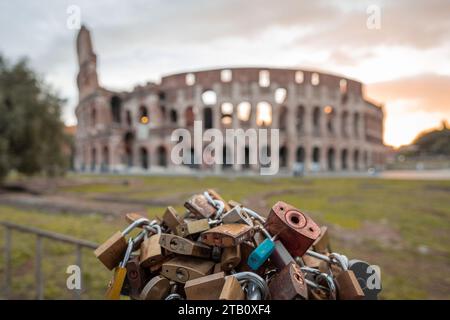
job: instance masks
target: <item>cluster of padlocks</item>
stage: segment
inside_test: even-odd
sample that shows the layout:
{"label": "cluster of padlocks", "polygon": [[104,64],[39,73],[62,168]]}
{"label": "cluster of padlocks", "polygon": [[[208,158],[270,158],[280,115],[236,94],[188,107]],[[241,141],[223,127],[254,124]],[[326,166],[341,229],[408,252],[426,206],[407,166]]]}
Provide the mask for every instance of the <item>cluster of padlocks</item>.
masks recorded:
{"label": "cluster of padlocks", "polygon": [[[289,204],[279,201],[272,208],[266,217],[232,200],[227,202],[213,189],[189,198],[184,205],[187,211],[182,218],[173,207],[168,207],[161,219],[150,220],[138,214],[132,213],[125,215],[129,225],[124,231],[117,232],[95,250],[95,255],[106,267],[115,272],[105,295],[109,299],[119,299],[121,295],[140,300],[173,300],[177,299],[198,300],[244,300],[343,299],[375,299],[378,291],[368,289],[364,283],[368,277],[366,270],[370,265],[360,260],[349,260],[346,256],[331,251],[327,228],[318,226],[309,216]],[[129,236],[135,229],[139,230],[134,237]]]}

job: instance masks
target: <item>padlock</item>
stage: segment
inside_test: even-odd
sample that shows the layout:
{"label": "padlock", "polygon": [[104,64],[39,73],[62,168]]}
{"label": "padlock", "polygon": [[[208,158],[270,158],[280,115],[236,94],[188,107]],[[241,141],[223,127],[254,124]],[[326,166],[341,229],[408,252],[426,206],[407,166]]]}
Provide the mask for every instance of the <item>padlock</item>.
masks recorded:
{"label": "padlock", "polygon": [[381,276],[380,271],[377,267],[373,266],[366,262],[361,260],[352,259],[348,263],[348,269],[352,271],[355,275],[360,286],[364,293],[364,300],[378,300],[378,294],[381,292],[382,288]]}
{"label": "padlock", "polygon": [[187,281],[185,284],[184,289],[186,296],[187,300],[217,300],[221,294],[225,281],[225,272],[219,272]]}
{"label": "padlock", "polygon": [[302,258],[305,265],[306,266],[314,268],[323,268],[321,269],[324,273],[325,272],[323,266],[325,265],[329,265],[324,261],[320,260],[315,257],[310,256],[305,254]]}
{"label": "padlock", "polygon": [[131,224],[122,232],[118,231],[105,242],[98,247],[94,252],[95,256],[109,269],[112,270],[120,263],[127,248],[127,242],[125,236],[131,232],[134,228],[139,227],[145,224],[149,224],[151,222],[147,219],[143,218],[137,220]]}
{"label": "padlock", "polygon": [[206,231],[201,234],[201,241],[206,244],[212,246],[227,247],[236,246],[241,243],[253,237],[254,233],[254,228],[245,224],[222,224]]}
{"label": "padlock", "polygon": [[184,207],[197,216],[201,218],[208,218],[215,214],[217,210],[207,199],[203,194],[198,194],[193,196],[187,201],[186,201],[184,205]]}
{"label": "padlock", "polygon": [[217,246],[213,246],[211,252],[211,257],[212,261],[216,262],[220,262],[222,258],[222,248]]}
{"label": "padlock", "polygon": [[139,260],[139,256],[134,256],[129,259],[126,265],[127,275],[127,282],[129,286],[129,294],[130,298],[134,299],[138,299],[141,291],[145,284],[149,279],[149,274],[147,270],[143,269],[140,265]]}
{"label": "padlock", "polygon": [[292,256],[302,256],[320,235],[320,228],[311,218],[294,207],[286,203],[279,201],[272,207],[264,226],[271,234],[278,234],[280,239]]}
{"label": "padlock", "polygon": [[219,193],[212,189],[208,189],[207,191],[210,196],[215,200],[217,200],[221,201],[224,205],[224,210],[226,211],[230,211],[231,209],[231,208],[227,202],[221,197]]}
{"label": "padlock", "polygon": [[198,258],[182,256],[178,256],[166,262],[162,265],[161,274],[169,279],[180,283],[184,283],[189,280],[195,279],[210,274],[214,266],[214,262]]}
{"label": "padlock", "polygon": [[364,293],[353,271],[348,269],[348,261],[345,256],[340,255],[335,253],[330,254],[330,259],[337,261],[342,270],[335,276],[335,280],[337,287],[337,295],[340,300],[360,300],[364,298]]}
{"label": "padlock", "polygon": [[157,275],[150,280],[144,287],[141,292],[140,296],[140,300],[161,300],[165,298],[169,293],[171,288],[169,280],[161,275]]}
{"label": "padlock", "polygon": [[242,204],[234,200],[230,200],[226,203],[230,206],[230,208],[238,207],[242,208],[243,206]]}
{"label": "padlock", "polygon": [[209,229],[210,229],[210,225],[209,224],[208,219],[200,219],[196,220],[185,220],[185,222],[181,224],[176,227],[176,232],[175,232],[178,236],[185,237],[196,234],[200,233]]}
{"label": "padlock", "polygon": [[184,219],[180,216],[178,215],[176,211],[173,207],[169,206],[166,210],[164,214],[162,219],[164,224],[173,232],[176,232],[176,227],[183,223],[184,223]]}
{"label": "padlock", "polygon": [[270,257],[271,262],[272,262],[277,269],[280,270],[287,266],[288,264],[292,263],[296,263],[295,260],[280,240],[274,240],[275,248],[272,253]]}
{"label": "padlock", "polygon": [[223,248],[221,260],[221,269],[224,271],[230,271],[233,269],[237,266],[238,266],[241,260],[241,254],[240,245],[238,245],[234,247],[227,247]]}
{"label": "padlock", "polygon": [[191,240],[175,235],[169,234],[162,234],[159,241],[160,245],[165,249],[169,251],[177,254],[186,255],[197,257],[208,258],[211,256],[211,248],[199,242],[195,242]]}
{"label": "padlock", "polygon": [[274,277],[272,279],[269,284],[269,288],[272,300],[287,300],[308,299],[308,290],[306,282],[303,273],[300,268],[296,263],[292,262],[285,267]]}
{"label": "padlock", "polygon": [[131,255],[133,248],[133,240],[129,239],[127,247],[125,251],[125,255],[119,264],[114,271],[113,277],[109,286],[106,293],[106,299],[112,300],[116,300],[120,299],[120,295],[127,273],[126,265]]}
{"label": "padlock", "polygon": [[125,216],[125,220],[130,224],[136,221],[137,220],[141,219],[145,219],[146,217],[139,213],[132,212],[130,213],[126,213]]}
{"label": "padlock", "polygon": [[319,253],[326,254],[331,252],[328,228],[325,226],[321,226],[320,229],[320,233],[319,237],[315,240],[312,246],[314,250],[315,251]]}
{"label": "padlock", "polygon": [[275,247],[274,238],[263,227],[259,229],[265,234],[267,238],[256,247],[253,251],[248,258],[247,263],[252,270],[256,270],[260,268],[264,264],[274,251]]}
{"label": "padlock", "polygon": [[232,275],[225,277],[225,282],[219,296],[219,300],[244,300],[245,298],[245,293],[240,284],[238,280]]}
{"label": "padlock", "polygon": [[262,266],[257,270],[253,270],[247,265],[248,258],[253,251],[254,251],[255,247],[250,241],[246,241],[240,244],[241,252],[241,260],[240,264],[235,268],[241,272],[251,271],[259,275],[263,275],[265,270],[264,266]]}
{"label": "padlock", "polygon": [[145,268],[148,268],[152,266],[156,265],[161,262],[164,258],[164,254],[160,244],[161,230],[160,226],[156,225],[156,230],[157,228],[157,233],[150,236],[146,236],[140,247],[140,265]]}
{"label": "padlock", "polygon": [[242,207],[236,206],[222,215],[222,221],[224,224],[235,223],[244,223],[250,226],[253,226],[253,222],[247,213],[240,208]]}

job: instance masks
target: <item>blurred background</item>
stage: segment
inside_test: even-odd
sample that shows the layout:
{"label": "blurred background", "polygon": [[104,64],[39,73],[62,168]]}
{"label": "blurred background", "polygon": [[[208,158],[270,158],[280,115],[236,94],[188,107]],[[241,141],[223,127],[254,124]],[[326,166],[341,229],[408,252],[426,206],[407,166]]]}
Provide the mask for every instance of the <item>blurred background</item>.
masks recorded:
{"label": "blurred background", "polygon": [[[450,39],[450,4],[446,1],[315,1],[181,1],[95,1],[30,1],[0,2],[0,222],[0,245],[4,253],[0,257],[1,298],[34,299],[102,299],[111,274],[95,258],[88,244],[100,243],[125,226],[124,214],[131,211],[144,212],[150,217],[161,216],[168,204],[181,211],[185,198],[213,187],[226,199],[233,199],[266,214],[278,199],[287,202],[310,214],[316,221],[329,227],[333,250],[381,266],[383,284],[382,299],[450,299],[450,126]],[[77,77],[84,68],[79,56],[89,57],[99,77],[93,92],[129,94],[142,87],[160,83],[161,78],[168,74],[234,66],[303,69],[348,77],[364,84],[364,99],[375,102],[382,111],[379,146],[383,147],[382,158],[377,164],[339,170],[313,170],[297,177],[288,169],[277,176],[261,177],[256,174],[218,173],[196,170],[175,174],[167,171],[117,170],[78,170],[76,163],[77,141],[91,129],[82,127],[75,111],[82,105],[84,90]],[[69,291],[66,286],[66,266],[82,261],[83,285],[81,292]],[[76,41],[82,24],[88,25],[93,40],[91,49],[81,54]],[[65,243],[44,237],[44,232],[53,232],[89,242],[85,249],[79,242]]]}

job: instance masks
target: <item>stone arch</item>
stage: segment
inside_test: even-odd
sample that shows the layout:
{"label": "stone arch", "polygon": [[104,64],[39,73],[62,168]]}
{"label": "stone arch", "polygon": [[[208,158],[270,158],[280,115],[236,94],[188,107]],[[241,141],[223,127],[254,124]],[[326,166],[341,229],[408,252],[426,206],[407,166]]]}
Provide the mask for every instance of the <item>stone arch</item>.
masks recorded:
{"label": "stone arch", "polygon": [[109,170],[109,150],[108,146],[105,145],[102,150],[102,166],[101,170],[104,172],[108,172]]}
{"label": "stone arch", "polygon": [[96,148],[94,147],[92,147],[91,152],[91,171],[95,171],[97,162],[97,155]]}
{"label": "stone arch", "polygon": [[287,129],[288,111],[287,107],[283,105],[282,107],[281,105],[279,116],[279,127],[280,131],[286,131]]}
{"label": "stone arch", "polygon": [[296,117],[296,125],[297,133],[302,133],[304,130],[304,122],[305,112],[305,108],[303,105],[299,105],[297,108]]}
{"label": "stone arch", "polygon": [[356,138],[359,137],[359,130],[360,116],[358,112],[355,112],[353,116],[353,131],[354,135]]}
{"label": "stone arch", "polygon": [[142,168],[146,170],[149,168],[149,158],[148,151],[146,147],[143,146],[139,148],[140,160],[141,168]]}
{"label": "stone arch", "polygon": [[112,122],[117,123],[121,123],[122,102],[121,98],[119,96],[115,95],[113,96],[112,97],[110,103],[111,108]]}
{"label": "stone arch", "polygon": [[190,107],[187,107],[184,113],[186,123],[186,127],[193,127],[195,119],[195,116],[194,111],[192,106],[188,106]]}
{"label": "stone arch", "polygon": [[256,109],[256,123],[258,126],[267,127],[271,125],[272,121],[272,105],[266,101],[262,101],[257,104]]}
{"label": "stone arch", "polygon": [[360,158],[359,150],[357,149],[355,149],[353,153],[353,166],[355,170],[359,170],[360,168],[359,162]]}
{"label": "stone arch", "polygon": [[244,151],[244,162],[242,166],[243,169],[249,169],[250,167],[250,151],[249,146],[245,146]]}
{"label": "stone arch", "polygon": [[205,130],[213,128],[213,111],[211,107],[205,107],[203,110],[203,118],[204,128]]}
{"label": "stone arch", "polygon": [[341,164],[342,170],[347,170],[348,168],[348,150],[344,148],[344,149],[341,150]]}
{"label": "stone arch", "polygon": [[279,150],[279,163],[281,168],[284,168],[288,166],[288,150],[286,146],[282,146]]}
{"label": "stone arch", "polygon": [[320,107],[316,106],[313,110],[313,119],[312,117],[313,133],[316,135],[320,135],[320,133],[321,127],[320,129],[321,123],[321,111]]}
{"label": "stone arch", "polygon": [[312,157],[312,162],[316,164],[319,164],[320,162],[320,148],[316,146],[316,147],[313,148]]}
{"label": "stone arch", "polygon": [[341,125],[341,133],[343,137],[348,137],[348,119],[349,115],[348,111],[344,111],[342,114]]}
{"label": "stone arch", "polygon": [[335,169],[335,152],[334,148],[330,147],[327,152],[327,160],[328,170],[330,171],[334,171]]}
{"label": "stone arch", "polygon": [[162,146],[162,145],[158,147],[156,152],[157,154],[158,166],[165,167],[167,167],[167,154],[165,146]]}
{"label": "stone arch", "polygon": [[300,146],[299,146],[296,151],[296,162],[300,163],[304,163],[305,159],[305,151],[304,147]]}

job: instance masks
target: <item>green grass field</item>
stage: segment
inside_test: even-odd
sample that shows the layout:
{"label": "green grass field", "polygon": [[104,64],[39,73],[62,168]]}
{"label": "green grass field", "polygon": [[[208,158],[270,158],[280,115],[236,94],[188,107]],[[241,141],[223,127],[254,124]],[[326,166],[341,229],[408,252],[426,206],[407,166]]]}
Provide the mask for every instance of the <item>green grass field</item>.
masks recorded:
{"label": "green grass field", "polygon": [[[210,188],[218,190],[225,198],[244,202],[250,206],[254,204],[267,210],[278,200],[283,200],[307,212],[320,224],[328,225],[331,229],[332,249],[353,258],[359,258],[381,266],[383,284],[382,299],[450,299],[450,181],[404,181],[373,179],[350,179],[238,178],[146,177],[128,177],[136,183],[124,184],[116,182],[127,178],[110,176],[109,181],[91,182],[89,177],[70,177],[85,184],[61,188],[58,193],[92,200],[102,194],[138,200],[155,200],[170,197],[175,198],[173,206],[180,210],[187,195]],[[0,206],[0,220],[10,221],[45,229],[100,243],[116,231],[124,227],[127,223],[119,217],[112,218],[97,214],[48,213],[5,206]],[[74,248],[69,245],[57,244],[45,239],[45,259],[43,267],[45,274],[45,299],[72,298],[65,286],[67,266],[75,262]],[[34,275],[33,271],[35,240],[33,236],[13,232],[13,267],[14,271],[12,297],[30,299],[34,298]],[[83,256],[83,276],[84,288],[83,299],[102,298],[111,273],[98,262],[90,251],[86,250]],[[164,208],[147,206],[149,216],[162,215]],[[3,254],[0,258],[0,275],[3,279]],[[0,245],[3,249],[3,229],[0,233]]]}

